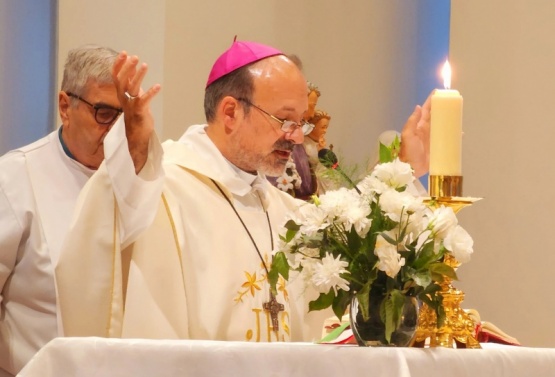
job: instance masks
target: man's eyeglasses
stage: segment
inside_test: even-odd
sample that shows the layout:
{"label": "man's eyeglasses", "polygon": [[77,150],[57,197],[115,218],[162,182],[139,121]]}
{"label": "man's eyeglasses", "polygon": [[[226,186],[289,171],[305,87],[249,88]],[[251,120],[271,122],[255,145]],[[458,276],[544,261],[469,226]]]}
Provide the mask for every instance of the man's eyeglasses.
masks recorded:
{"label": "man's eyeglasses", "polygon": [[302,120],[300,125],[296,122],[288,120],[278,118],[254,104],[249,100],[245,98],[238,98],[237,100],[241,101],[245,103],[250,106],[254,107],[268,116],[272,119],[280,123],[281,125],[280,129],[286,133],[290,133],[294,132],[297,128],[301,128],[304,135],[307,135],[311,133],[314,127],[314,125],[303,120]]}
{"label": "man's eyeglasses", "polygon": [[70,92],[65,93],[70,97],[75,98],[90,106],[95,110],[94,117],[97,123],[101,124],[106,125],[113,123],[116,119],[124,110],[120,108],[115,108],[107,105],[99,104],[92,104],[81,97],[77,95]]}

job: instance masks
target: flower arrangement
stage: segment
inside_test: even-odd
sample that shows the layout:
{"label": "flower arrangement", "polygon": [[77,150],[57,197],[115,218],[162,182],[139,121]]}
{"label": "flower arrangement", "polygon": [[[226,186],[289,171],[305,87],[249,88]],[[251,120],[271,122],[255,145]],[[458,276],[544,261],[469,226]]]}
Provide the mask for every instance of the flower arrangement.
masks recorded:
{"label": "flower arrangement", "polygon": [[444,206],[435,207],[425,204],[422,198],[411,192],[410,187],[415,179],[410,165],[396,159],[376,166],[372,172],[352,189],[344,188],[327,192],[319,197],[313,197],[313,203],[303,203],[289,218],[280,237],[279,245],[275,251],[269,278],[274,293],[280,275],[288,281],[291,271],[297,271],[307,284],[319,292],[319,297],[309,303],[309,310],[319,310],[331,307],[339,319],[343,316],[353,297],[357,297],[364,319],[368,318],[369,302],[373,296],[383,298],[380,315],[385,327],[385,337],[388,341],[400,323],[405,296],[415,296],[435,311],[440,326],[445,317],[439,285],[446,276],[452,279],[457,279],[454,269],[444,262],[445,254],[450,253],[461,263],[467,262],[473,250],[473,241],[467,232],[460,226],[452,209]]}

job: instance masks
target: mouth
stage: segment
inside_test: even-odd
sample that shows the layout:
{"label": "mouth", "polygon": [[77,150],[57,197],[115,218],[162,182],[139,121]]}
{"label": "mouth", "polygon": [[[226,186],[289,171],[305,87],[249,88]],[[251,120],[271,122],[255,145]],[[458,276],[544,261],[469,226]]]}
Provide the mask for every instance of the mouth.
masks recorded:
{"label": "mouth", "polygon": [[293,148],[295,144],[293,142],[286,140],[278,140],[273,146],[273,154],[280,160],[288,160],[290,157],[293,150]]}
{"label": "mouth", "polygon": [[277,149],[272,153],[276,154],[279,159],[283,159],[285,160],[289,159],[289,158],[291,154],[291,150],[283,150]]}

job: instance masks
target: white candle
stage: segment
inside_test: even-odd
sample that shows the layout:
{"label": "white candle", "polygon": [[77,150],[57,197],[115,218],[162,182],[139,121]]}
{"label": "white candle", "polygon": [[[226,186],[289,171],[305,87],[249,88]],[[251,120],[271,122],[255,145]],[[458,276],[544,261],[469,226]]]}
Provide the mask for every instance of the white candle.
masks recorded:
{"label": "white candle", "polygon": [[447,60],[442,71],[445,89],[436,91],[432,96],[431,103],[430,150],[430,175],[447,176],[462,176],[461,164],[462,154],[462,116],[463,98],[457,90],[450,89],[451,75],[451,70]]}

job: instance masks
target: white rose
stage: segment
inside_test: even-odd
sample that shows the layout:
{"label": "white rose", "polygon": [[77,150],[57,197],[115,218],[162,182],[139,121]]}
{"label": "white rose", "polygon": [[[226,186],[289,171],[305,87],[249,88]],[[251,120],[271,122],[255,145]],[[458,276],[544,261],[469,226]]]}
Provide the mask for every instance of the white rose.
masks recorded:
{"label": "white rose", "polygon": [[466,230],[458,225],[450,231],[447,235],[444,240],[444,245],[446,249],[450,251],[457,260],[461,263],[465,263],[469,261],[473,252],[473,240]]}
{"label": "white rose", "polygon": [[458,221],[454,212],[452,208],[446,207],[442,205],[434,210],[432,215],[431,215],[428,227],[433,233],[435,235],[441,238],[445,238],[445,237],[453,228],[457,226]]}
{"label": "white rose", "polygon": [[420,210],[422,205],[422,199],[405,192],[399,192],[393,189],[389,189],[381,195],[379,201],[380,207],[391,220],[398,222],[401,220],[401,216],[406,217],[406,211],[414,212]]}
{"label": "white rose", "polygon": [[406,163],[402,162],[398,159],[396,159],[389,163],[385,163],[377,165],[373,170],[372,175],[388,185],[393,188],[399,188],[404,187],[413,182],[415,178],[414,179],[413,171],[410,165]]}
{"label": "white rose", "polygon": [[408,223],[406,228],[407,234],[409,234],[412,240],[418,237],[423,232],[427,229],[428,223],[428,219],[425,215],[425,206],[422,204],[421,208],[418,209],[410,215],[409,219],[409,223]]}
{"label": "white rose", "polygon": [[390,277],[394,278],[400,270],[405,264],[405,260],[397,251],[396,246],[391,244],[385,240],[382,236],[378,236],[376,243],[376,247],[374,253],[379,259],[377,267],[380,270],[385,272]]}

